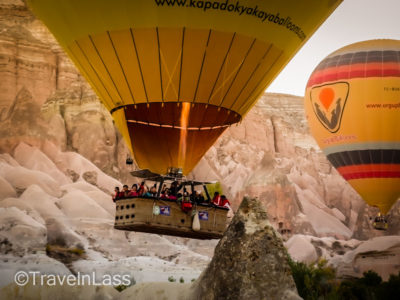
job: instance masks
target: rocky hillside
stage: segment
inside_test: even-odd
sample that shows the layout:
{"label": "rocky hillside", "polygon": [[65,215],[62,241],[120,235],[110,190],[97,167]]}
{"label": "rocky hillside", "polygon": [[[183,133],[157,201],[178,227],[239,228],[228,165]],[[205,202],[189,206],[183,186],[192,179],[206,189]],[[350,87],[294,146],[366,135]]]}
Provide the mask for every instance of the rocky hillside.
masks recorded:
{"label": "rocky hillside", "polygon": [[[109,114],[102,106],[93,92],[41,22],[35,19],[21,0],[0,0],[0,163],[0,194],[1,224],[14,224],[0,228],[0,244],[3,274],[8,278],[24,263],[65,272],[88,269],[95,265],[98,270],[109,270],[114,268],[135,269],[135,280],[144,281],[154,278],[164,280],[171,275],[182,274],[186,281],[199,274],[211,257],[215,244],[150,235],[126,234],[112,230],[113,208],[108,195],[114,185],[133,182],[125,162],[128,153],[127,147],[116,130]],[[331,259],[336,266],[345,265],[343,273],[359,274],[360,268],[353,268],[353,261],[363,258],[365,252],[385,253],[375,261],[385,257],[398,259],[400,252],[397,239],[400,233],[400,206],[399,201],[391,210],[390,231],[378,232],[372,229],[370,219],[375,216],[376,210],[366,206],[360,198],[330,165],[318,148],[308,131],[301,98],[289,95],[265,94],[247,115],[241,123],[228,129],[208,152],[189,177],[220,181],[234,208],[238,207],[243,196],[256,197],[266,206],[272,225],[282,234],[291,255],[298,259],[311,262],[322,256]],[[58,240],[60,235],[67,247],[83,247],[88,255],[85,259],[78,259],[66,264],[56,261],[45,254],[46,245]],[[359,240],[367,240],[376,237],[364,250],[357,251],[364,243]],[[158,278],[160,268],[167,270]],[[374,265],[369,261],[365,265]]]}
{"label": "rocky hillside", "polygon": [[[0,287],[13,281],[14,273],[19,270],[38,271],[43,273],[72,274],[79,272],[89,273],[95,271],[97,276],[114,273],[129,274],[136,282],[157,281],[167,282],[169,276],[189,282],[197,277],[209,261],[217,241],[201,241],[113,230],[115,207],[110,195],[114,186],[122,184],[116,180],[105,174],[91,162],[75,152],[60,152],[50,144],[43,145],[47,153],[22,143],[15,148],[13,155],[0,154],[0,266],[1,270]],[[80,254],[75,256],[70,253]]]}
{"label": "rocky hillside", "polygon": [[[225,192],[237,208],[244,195],[260,198],[267,208],[273,223],[284,234],[290,236],[297,233],[344,238],[366,239],[381,234],[371,228],[370,219],[376,214],[376,210],[367,207],[361,199],[330,165],[309,134],[303,110],[302,98],[287,95],[265,94],[239,125],[230,127],[204,157],[191,176],[199,179],[216,180],[222,182]],[[3,62],[0,66],[1,81],[0,86],[0,152],[12,153],[20,141],[43,149],[45,142],[51,142],[61,151],[73,151],[82,155],[108,174],[124,182],[130,183],[133,179],[128,175],[131,170],[124,164],[129,151],[115,128],[109,114],[100,103],[93,92],[44,26],[27,10],[22,1],[0,0],[0,57]],[[400,208],[399,203],[391,212],[390,229],[386,234],[399,234],[400,226],[399,216]]]}
{"label": "rocky hillside", "polygon": [[[223,183],[224,189],[237,207],[243,196],[258,197],[265,205],[274,225],[285,236],[299,233],[322,237],[330,236],[345,239],[353,238],[366,239],[384,234],[372,228],[370,219],[376,216],[377,210],[366,205],[359,196],[329,163],[310,135],[305,118],[302,99],[291,95],[265,94],[247,115],[240,125],[230,127],[205,156],[193,173],[194,177],[200,179],[210,178]],[[399,220],[400,210],[400,202],[391,210],[390,229],[385,234],[392,235],[400,234]]]}

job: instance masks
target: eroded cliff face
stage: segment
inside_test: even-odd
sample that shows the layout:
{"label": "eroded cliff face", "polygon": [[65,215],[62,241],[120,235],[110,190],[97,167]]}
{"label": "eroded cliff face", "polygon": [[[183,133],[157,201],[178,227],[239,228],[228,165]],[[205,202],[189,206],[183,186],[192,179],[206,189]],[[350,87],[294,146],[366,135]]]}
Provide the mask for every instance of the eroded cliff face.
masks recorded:
{"label": "eroded cliff face", "polygon": [[239,125],[230,127],[208,152],[193,172],[193,176],[198,179],[213,179],[221,182],[229,198],[233,200],[233,206],[237,208],[243,196],[258,197],[267,208],[272,224],[287,238],[296,233],[308,234],[321,237],[330,236],[342,239],[356,238],[363,239],[386,234],[399,234],[399,228],[397,224],[399,203],[392,208],[389,232],[384,233],[374,230],[371,225],[371,218],[375,217],[377,210],[366,205],[360,197],[329,163],[309,133],[303,107],[303,98],[279,94],[265,94],[258,102]]}
{"label": "eroded cliff face", "polygon": [[111,117],[78,71],[42,23],[36,19],[26,7],[23,1],[1,0],[0,5],[0,78],[0,151],[11,153],[21,140],[42,149],[46,141],[53,142],[61,151],[75,151],[92,161],[104,171],[111,175],[124,179],[128,176],[128,170],[125,166],[125,161],[128,151],[119,134],[115,129]]}
{"label": "eroded cliff face", "polygon": [[[272,224],[287,238],[296,233],[309,234],[317,236],[332,236],[345,239],[352,237],[363,239],[383,234],[372,229],[370,219],[377,211],[366,206],[362,200],[331,166],[309,134],[303,108],[302,98],[289,95],[265,94],[247,115],[241,123],[228,129],[207,153],[190,176],[201,180],[219,180],[236,210],[243,196],[258,197],[267,209]],[[133,179],[129,177],[129,172],[136,167],[126,167],[125,160],[130,153],[114,126],[110,116],[91,89],[42,23],[34,18],[22,1],[0,0],[0,7],[0,151],[11,153],[21,141],[44,150],[49,141],[60,150],[77,152],[96,164],[102,170],[124,182],[131,183]],[[400,203],[392,209],[389,234],[399,234]]]}

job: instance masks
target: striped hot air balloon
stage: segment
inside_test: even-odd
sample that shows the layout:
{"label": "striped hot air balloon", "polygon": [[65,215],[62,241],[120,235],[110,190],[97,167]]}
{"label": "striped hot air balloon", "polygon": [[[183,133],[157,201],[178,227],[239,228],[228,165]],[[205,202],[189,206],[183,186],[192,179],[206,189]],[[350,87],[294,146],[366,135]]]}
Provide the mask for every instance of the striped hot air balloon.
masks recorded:
{"label": "striped hot air balloon", "polygon": [[341,0],[266,1],[256,0],[224,0],[216,1],[182,0],[27,0],[28,4],[36,15],[44,22],[94,89],[101,100],[111,113],[117,126],[133,152],[138,166],[163,175],[169,167],[182,167],[184,175],[189,173],[209,148],[227,127],[241,120],[267,86],[317,28],[335,9]]}
{"label": "striped hot air balloon", "polygon": [[371,40],[350,45],[331,54],[320,63],[314,71],[308,81],[305,98],[305,108],[311,131],[317,142],[331,163],[369,205],[378,207],[385,215],[400,196],[400,40]]}

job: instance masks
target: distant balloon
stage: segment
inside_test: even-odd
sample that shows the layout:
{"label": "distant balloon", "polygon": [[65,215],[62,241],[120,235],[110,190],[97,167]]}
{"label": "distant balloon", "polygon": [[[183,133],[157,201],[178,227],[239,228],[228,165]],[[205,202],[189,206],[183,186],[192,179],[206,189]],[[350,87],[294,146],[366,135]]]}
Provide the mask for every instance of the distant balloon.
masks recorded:
{"label": "distant balloon", "polygon": [[184,175],[189,173],[209,148],[226,128],[241,120],[267,86],[317,28],[335,9],[341,0],[266,1],[258,0],[223,1],[177,0],[26,0],[34,13],[45,23],[94,89],[101,100],[111,113],[117,126],[133,152],[139,167],[159,173],[165,173],[168,167],[182,167]]}
{"label": "distant balloon", "polygon": [[331,163],[369,205],[378,207],[385,215],[400,196],[400,41],[394,40],[371,40],[350,45],[331,54],[320,63],[314,71],[308,81],[305,98],[305,108],[311,131],[317,142]]}

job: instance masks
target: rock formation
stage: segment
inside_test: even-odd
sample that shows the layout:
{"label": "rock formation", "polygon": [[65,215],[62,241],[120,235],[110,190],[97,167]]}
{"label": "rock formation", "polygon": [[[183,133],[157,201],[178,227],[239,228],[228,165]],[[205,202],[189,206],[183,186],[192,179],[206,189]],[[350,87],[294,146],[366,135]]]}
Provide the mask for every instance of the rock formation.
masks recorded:
{"label": "rock formation", "polygon": [[[154,280],[166,281],[171,272],[187,281],[197,277],[212,256],[215,243],[132,233],[113,232],[112,227],[114,209],[109,197],[110,190],[121,182],[131,183],[133,179],[129,175],[130,168],[125,165],[128,149],[113,125],[110,115],[49,32],[29,11],[22,0],[0,0],[0,166],[0,206],[2,219],[15,225],[0,229],[0,252],[2,256],[0,285],[8,284],[17,267],[39,266],[44,270],[55,270],[59,272],[70,272],[65,266],[44,254],[45,244],[63,240],[67,248],[82,244],[89,253],[87,258],[73,263],[73,269],[85,271],[92,270],[94,264],[98,272],[135,269],[135,279],[139,282]],[[311,262],[321,257],[338,260],[347,252],[355,250],[360,242],[351,239],[367,240],[375,236],[389,235],[398,236],[400,232],[400,201],[391,209],[388,232],[372,230],[371,219],[376,213],[376,209],[366,206],[362,200],[329,164],[309,134],[301,97],[265,93],[241,123],[228,129],[202,159],[190,177],[200,179],[220,181],[234,208],[238,208],[243,196],[257,197],[267,209],[270,222],[288,242],[289,253],[298,259]],[[358,276],[357,272],[346,267],[341,271]],[[23,234],[28,222],[35,224]],[[160,267],[168,270],[160,274]],[[36,237],[32,241],[25,236]],[[75,208],[82,206],[84,212]],[[378,247],[377,252],[386,252]],[[303,251],[304,256],[295,256]],[[373,243],[381,243],[378,238]]]}
{"label": "rock formation", "polygon": [[288,263],[288,256],[281,239],[270,224],[265,210],[257,199],[244,198],[237,212],[227,230],[217,246],[212,260],[193,287],[194,299],[241,299],[245,300],[256,299],[283,299],[289,295],[297,292]]}
{"label": "rock formation", "polygon": [[[330,165],[309,134],[301,98],[289,95],[265,94],[239,125],[230,127],[205,156],[190,176],[199,179],[220,181],[234,208],[238,207],[243,196],[258,197],[268,209],[271,222],[286,238],[296,233],[343,238],[353,237],[363,239],[382,234],[373,230],[369,219],[375,216],[376,210],[367,207],[361,199]],[[12,153],[21,141],[45,151],[49,141],[61,151],[77,152],[89,160],[106,173],[124,182],[134,183],[128,172],[136,167],[126,167],[125,160],[129,154],[128,149],[113,125],[110,115],[101,104],[94,93],[48,31],[19,0],[1,0],[0,5],[0,24],[2,29],[0,37],[0,56],[3,62],[0,66],[1,81],[0,86],[0,152]],[[399,234],[400,203],[392,211],[389,234]],[[65,170],[74,181],[77,175]]]}

